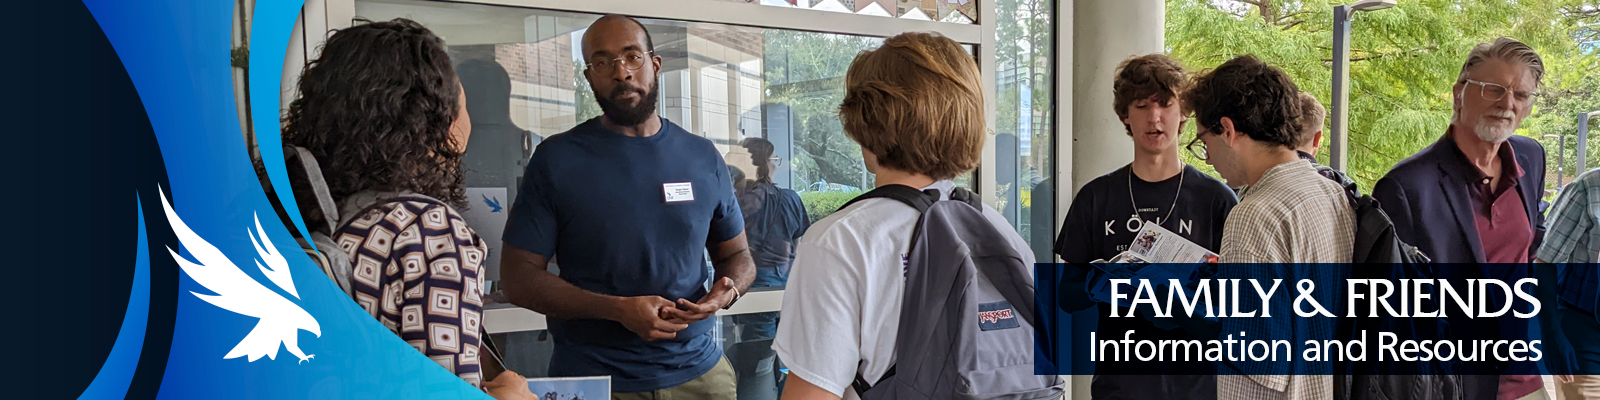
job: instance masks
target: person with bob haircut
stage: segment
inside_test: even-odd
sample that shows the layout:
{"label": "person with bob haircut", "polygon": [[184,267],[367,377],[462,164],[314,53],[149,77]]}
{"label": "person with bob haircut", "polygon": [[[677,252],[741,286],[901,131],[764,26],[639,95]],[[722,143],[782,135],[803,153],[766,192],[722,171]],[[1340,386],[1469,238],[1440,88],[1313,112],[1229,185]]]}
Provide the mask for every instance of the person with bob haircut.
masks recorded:
{"label": "person with bob haircut", "polygon": [[[892,199],[874,198],[856,202],[815,223],[800,240],[783,301],[774,348],[791,372],[782,396],[786,400],[859,398],[855,391],[847,390],[858,375],[870,383],[879,381],[894,362],[905,277],[903,273],[913,230],[920,216],[918,210]],[[944,200],[955,187],[953,178],[978,166],[985,137],[985,104],[979,72],[972,57],[955,41],[937,34],[912,32],[888,38],[880,48],[858,54],[845,76],[845,97],[838,112],[846,134],[860,145],[866,168],[875,175],[875,186],[902,185],[925,190],[935,189]],[[985,205],[983,214],[1032,265],[1031,250],[1000,214]]]}

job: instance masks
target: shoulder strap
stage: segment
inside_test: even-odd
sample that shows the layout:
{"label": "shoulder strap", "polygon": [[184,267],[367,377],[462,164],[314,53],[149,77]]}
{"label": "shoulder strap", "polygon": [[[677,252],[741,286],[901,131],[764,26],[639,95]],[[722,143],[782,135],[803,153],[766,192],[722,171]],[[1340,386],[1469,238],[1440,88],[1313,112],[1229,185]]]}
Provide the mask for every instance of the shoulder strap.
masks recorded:
{"label": "shoulder strap", "polygon": [[[858,371],[850,387],[855,391],[859,398],[866,398],[866,392],[871,389],[874,385],[868,382],[858,367]],[[896,365],[891,364],[884,374],[879,378],[878,382],[882,382],[894,376],[896,372]]]}
{"label": "shoulder strap", "polygon": [[920,213],[925,212],[938,198],[937,191],[932,189],[926,192],[904,185],[892,184],[879,187],[858,196],[841,206],[839,211],[851,205],[864,200],[876,198],[886,198],[895,200],[912,207]]}
{"label": "shoulder strap", "polygon": [[305,148],[297,146],[285,146],[285,152],[288,159],[298,163],[305,176],[306,181],[315,197],[326,224],[325,228],[331,233],[336,230],[340,217],[337,205],[333,198],[316,158]]}
{"label": "shoulder strap", "polygon": [[[882,186],[859,196],[840,207],[841,210],[856,202],[872,198],[890,198],[901,202],[916,209],[921,213],[925,213],[937,200],[939,196],[937,189],[930,189],[926,191],[919,191],[908,186],[895,184]],[[975,193],[962,188],[957,187],[950,192],[950,200],[964,202],[982,212],[983,208],[981,201]],[[865,398],[865,393],[876,385],[868,381],[859,367],[851,386],[860,398]],[[881,377],[877,380],[878,384],[896,375],[896,364],[891,364]],[[920,220],[912,235],[913,247],[921,228]]]}
{"label": "shoulder strap", "polygon": [[976,193],[970,191],[965,188],[955,187],[950,195],[950,199],[967,203],[980,211],[983,211],[983,205],[979,197]]}
{"label": "shoulder strap", "polygon": [[371,199],[371,203],[357,204],[361,207],[357,211],[344,216],[335,226],[332,232],[336,232],[354,222],[354,220],[376,208],[394,203],[406,201],[418,201],[433,204],[449,206],[449,205],[440,200],[424,195],[407,193],[391,197],[374,197],[360,199],[365,200]]}

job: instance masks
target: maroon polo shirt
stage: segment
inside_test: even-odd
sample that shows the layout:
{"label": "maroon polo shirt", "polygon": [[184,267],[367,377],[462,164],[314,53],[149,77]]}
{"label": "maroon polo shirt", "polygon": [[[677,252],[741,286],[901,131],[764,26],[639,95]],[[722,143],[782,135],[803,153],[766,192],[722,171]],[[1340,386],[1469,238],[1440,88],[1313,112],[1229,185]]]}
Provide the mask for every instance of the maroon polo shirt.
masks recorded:
{"label": "maroon polo shirt", "polygon": [[[1467,163],[1476,174],[1469,197],[1473,211],[1475,225],[1485,257],[1484,261],[1490,263],[1530,263],[1530,249],[1534,234],[1519,188],[1519,178],[1525,173],[1516,162],[1512,145],[1508,140],[1499,147],[1497,156],[1501,161],[1500,180],[1491,186],[1491,178],[1476,167],[1463,154],[1462,161]],[[1502,375],[1499,380],[1498,400],[1511,400],[1520,398],[1540,389],[1542,384],[1538,375]]]}
{"label": "maroon polo shirt", "polygon": [[1508,140],[1497,149],[1502,169],[1498,183],[1492,186],[1490,177],[1474,166],[1472,170],[1478,173],[1476,179],[1472,184],[1471,200],[1476,228],[1485,257],[1484,261],[1490,263],[1526,263],[1530,261],[1530,249],[1534,236],[1534,230],[1530,222],[1519,188],[1519,179],[1525,173],[1516,162],[1512,145]]}

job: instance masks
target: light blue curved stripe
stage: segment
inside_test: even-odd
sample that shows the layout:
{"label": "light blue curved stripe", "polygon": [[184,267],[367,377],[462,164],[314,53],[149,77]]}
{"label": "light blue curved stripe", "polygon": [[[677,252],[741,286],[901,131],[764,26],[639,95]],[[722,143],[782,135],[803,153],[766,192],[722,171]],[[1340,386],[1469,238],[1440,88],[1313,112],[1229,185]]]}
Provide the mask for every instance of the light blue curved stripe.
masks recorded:
{"label": "light blue curved stripe", "polygon": [[[283,156],[280,126],[280,90],[284,64],[292,29],[302,7],[303,0],[270,1],[256,1],[249,45],[249,77],[251,118],[263,163],[279,201],[303,237],[309,237],[309,231],[304,224],[290,185]],[[307,32],[308,35],[322,35],[322,32]]]}
{"label": "light blue curved stripe", "polygon": [[149,306],[149,264],[144,215],[142,211],[142,203],[136,198],[136,203],[139,207],[138,218],[138,234],[134,278],[127,309],[120,330],[110,354],[87,390],[80,395],[78,399],[101,399],[124,398],[130,386],[138,365],[145,339]]}

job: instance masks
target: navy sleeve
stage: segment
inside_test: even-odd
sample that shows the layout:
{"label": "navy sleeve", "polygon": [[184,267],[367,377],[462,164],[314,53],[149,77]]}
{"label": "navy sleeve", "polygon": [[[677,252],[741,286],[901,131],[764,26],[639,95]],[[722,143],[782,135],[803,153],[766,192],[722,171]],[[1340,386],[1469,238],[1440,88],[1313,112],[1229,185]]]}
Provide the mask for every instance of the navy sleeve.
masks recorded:
{"label": "navy sleeve", "polygon": [[713,183],[717,204],[713,214],[708,232],[707,243],[712,244],[724,242],[732,239],[743,233],[744,227],[743,215],[741,211],[724,161],[713,152],[716,162],[714,170],[715,178]]}
{"label": "navy sleeve", "polygon": [[1069,312],[1079,311],[1094,306],[1085,287],[1088,270],[1092,268],[1087,262],[1094,261],[1091,257],[1097,235],[1094,219],[1092,213],[1093,191],[1087,184],[1075,197],[1071,205],[1065,221],[1055,244],[1055,252],[1071,266],[1062,268],[1057,295],[1057,306],[1062,310]]}
{"label": "navy sleeve", "polygon": [[1087,184],[1075,197],[1070,207],[1059,235],[1054,245],[1055,252],[1067,263],[1086,263],[1094,261],[1092,257],[1094,241],[1097,232],[1092,213],[1093,191]]}
{"label": "navy sleeve", "polygon": [[797,228],[791,236],[791,239],[798,239],[802,237],[809,228],[812,222],[805,208],[803,200],[799,198],[798,194],[794,191],[785,189],[784,192],[793,199],[793,205],[795,209],[794,213],[798,223]]}
{"label": "navy sleeve", "polygon": [[548,162],[549,150],[542,152],[536,151],[524,171],[524,177],[510,211],[503,233],[504,244],[547,257],[553,257],[557,244],[558,220],[553,200],[554,194]]}

